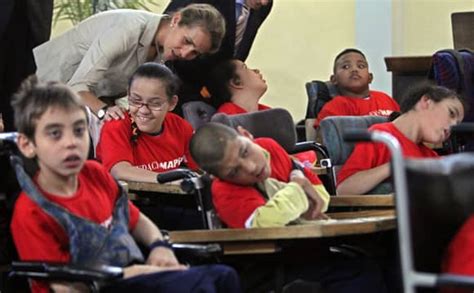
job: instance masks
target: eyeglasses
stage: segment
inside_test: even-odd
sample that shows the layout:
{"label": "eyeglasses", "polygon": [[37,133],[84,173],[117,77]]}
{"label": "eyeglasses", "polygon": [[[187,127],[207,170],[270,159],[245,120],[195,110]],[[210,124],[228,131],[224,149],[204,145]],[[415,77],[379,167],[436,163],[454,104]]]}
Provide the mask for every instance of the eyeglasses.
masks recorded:
{"label": "eyeglasses", "polygon": [[128,98],[129,105],[134,107],[141,108],[142,106],[146,106],[149,110],[154,111],[152,110],[158,111],[162,110],[166,104],[168,102],[166,101],[155,101],[147,103],[144,103],[135,99],[131,98]]}

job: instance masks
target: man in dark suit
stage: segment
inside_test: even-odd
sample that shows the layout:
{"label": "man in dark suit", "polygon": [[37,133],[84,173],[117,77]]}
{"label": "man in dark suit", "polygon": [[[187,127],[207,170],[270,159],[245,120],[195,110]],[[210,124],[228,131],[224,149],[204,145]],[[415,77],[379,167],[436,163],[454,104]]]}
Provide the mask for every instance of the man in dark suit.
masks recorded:
{"label": "man in dark suit", "polygon": [[36,46],[48,40],[50,35],[53,9],[53,0],[0,0],[0,113],[2,113],[5,127],[5,131],[13,131],[13,111],[10,105],[10,98],[13,93],[16,92],[21,82],[29,75],[34,73],[36,69],[33,58],[32,49]]}
{"label": "man in dark suit", "polygon": [[[178,107],[175,108],[177,113],[181,115],[181,104],[193,100],[199,100],[204,98],[210,103],[209,96],[203,88],[206,84],[208,73],[213,67],[221,61],[232,58],[236,58],[245,61],[249,54],[250,50],[259,28],[269,14],[273,4],[272,0],[172,0],[165,10],[165,13],[171,13],[180,7],[186,6],[191,3],[207,3],[213,6],[222,13],[226,21],[226,34],[222,42],[220,50],[214,55],[207,56],[191,61],[177,61],[167,62],[166,65],[173,69],[183,81],[183,85],[180,95]],[[240,10],[239,4],[245,4],[244,8]]]}

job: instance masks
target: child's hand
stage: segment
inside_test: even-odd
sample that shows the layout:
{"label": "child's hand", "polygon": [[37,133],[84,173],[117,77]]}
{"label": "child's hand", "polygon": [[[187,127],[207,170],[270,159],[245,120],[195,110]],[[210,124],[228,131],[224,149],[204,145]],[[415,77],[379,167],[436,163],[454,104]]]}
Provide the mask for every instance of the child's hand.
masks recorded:
{"label": "child's hand", "polygon": [[297,183],[302,187],[306,194],[309,203],[309,207],[307,211],[301,215],[304,219],[308,220],[323,219],[329,219],[322,211],[324,206],[324,202],[317,192],[314,188],[310,181],[304,176],[303,172],[297,170],[292,172],[290,176],[290,180]]}
{"label": "child's hand", "polygon": [[164,247],[157,247],[150,251],[146,264],[155,266],[166,267],[185,266],[180,264],[176,258],[176,257],[171,249]]}

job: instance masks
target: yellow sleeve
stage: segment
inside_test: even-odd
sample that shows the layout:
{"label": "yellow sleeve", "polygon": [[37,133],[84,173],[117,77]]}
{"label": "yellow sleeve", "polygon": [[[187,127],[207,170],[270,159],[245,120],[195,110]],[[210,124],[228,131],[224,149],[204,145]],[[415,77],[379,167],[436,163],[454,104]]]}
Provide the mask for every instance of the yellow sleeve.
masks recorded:
{"label": "yellow sleeve", "polygon": [[266,227],[282,227],[295,220],[308,209],[309,205],[307,197],[302,187],[296,183],[290,182],[278,191],[268,200],[266,204],[255,210],[251,217],[247,220],[246,227],[250,227],[254,228],[259,227],[261,228]]}
{"label": "yellow sleeve", "polygon": [[313,186],[317,193],[322,199],[324,201],[324,205],[322,209],[322,212],[326,212],[328,208],[330,200],[330,196],[323,184],[319,184],[317,185],[313,185]]}

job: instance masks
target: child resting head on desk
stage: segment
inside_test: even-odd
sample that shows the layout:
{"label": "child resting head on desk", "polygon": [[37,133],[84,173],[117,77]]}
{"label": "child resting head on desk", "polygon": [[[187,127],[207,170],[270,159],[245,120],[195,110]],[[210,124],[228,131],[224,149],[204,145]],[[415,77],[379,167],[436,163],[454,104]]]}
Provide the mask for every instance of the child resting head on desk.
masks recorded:
{"label": "child resting head on desk", "polygon": [[189,154],[189,144],[193,131],[192,126],[185,120],[175,114],[171,113],[178,101],[177,93],[180,83],[179,79],[166,66],[156,63],[145,63],[138,68],[130,79],[128,90],[129,111],[124,119],[108,121],[104,124],[97,150],[97,157],[116,179],[149,182],[157,182],[157,173],[178,168],[184,164],[191,169],[198,168]]}
{"label": "child resting head on desk", "polygon": [[198,129],[192,138],[190,145],[190,151],[193,158],[203,170],[217,177],[212,183],[212,197],[218,215],[223,222],[231,228],[272,227],[284,226],[300,218],[311,219],[327,218],[323,213],[327,210],[329,199],[328,193],[317,176],[291,159],[284,149],[276,142],[269,138],[260,138],[254,139],[250,133],[241,127],[237,130],[221,124],[209,123]]}
{"label": "child resting head on desk", "polygon": [[[400,143],[404,157],[413,158],[424,158],[439,156],[435,151],[424,145],[426,143],[437,145],[448,139],[450,135],[450,127],[461,122],[464,116],[464,102],[456,92],[443,87],[432,85],[421,85],[412,89],[402,101],[401,106],[401,115],[392,122],[382,123],[373,125],[368,129],[386,132],[392,134]],[[390,175],[390,153],[387,147],[380,143],[365,142],[356,144],[355,148],[338,174],[337,194],[366,194],[378,185],[389,179]]]}
{"label": "child resting head on desk", "polygon": [[[165,241],[158,228],[130,202],[109,173],[97,162],[86,160],[89,149],[89,137],[85,106],[67,86],[54,82],[39,85],[33,77],[25,81],[12,103],[15,112],[15,125],[19,131],[18,147],[24,156],[35,159],[39,167],[32,184],[25,175],[17,178],[30,189],[21,193],[16,202],[11,225],[12,234],[20,259],[24,261],[42,261],[58,263],[68,263],[87,267],[97,265],[108,265],[124,267],[124,278],[115,282],[107,288],[100,288],[107,292],[183,292],[213,290],[217,292],[240,292],[238,278],[233,269],[220,265],[189,268],[178,262],[169,243]],[[76,292],[78,284],[32,282],[32,292],[49,292],[49,287],[60,288],[65,292]],[[150,250],[146,262],[135,241],[139,242]]]}
{"label": "child resting head on desk", "polygon": [[370,90],[368,85],[372,82],[373,74],[369,72],[369,66],[366,57],[360,50],[352,48],[348,48],[339,53],[334,60],[333,73],[329,79],[337,88],[339,94],[323,106],[317,117],[314,124],[314,128],[318,129],[320,121],[329,116],[358,116],[369,115],[384,116],[388,117],[393,111],[399,111],[399,106],[395,100],[383,92]]}

